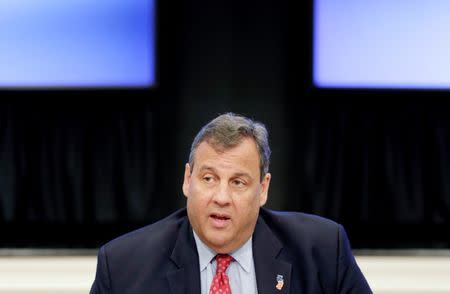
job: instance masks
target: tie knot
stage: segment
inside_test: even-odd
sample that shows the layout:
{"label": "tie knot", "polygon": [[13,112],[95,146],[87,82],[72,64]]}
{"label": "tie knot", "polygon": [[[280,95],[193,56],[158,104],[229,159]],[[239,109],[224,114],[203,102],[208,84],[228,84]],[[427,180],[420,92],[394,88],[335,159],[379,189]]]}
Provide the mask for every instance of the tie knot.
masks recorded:
{"label": "tie knot", "polygon": [[216,273],[224,273],[227,269],[231,262],[233,258],[230,255],[226,254],[218,254],[216,257],[217,268]]}

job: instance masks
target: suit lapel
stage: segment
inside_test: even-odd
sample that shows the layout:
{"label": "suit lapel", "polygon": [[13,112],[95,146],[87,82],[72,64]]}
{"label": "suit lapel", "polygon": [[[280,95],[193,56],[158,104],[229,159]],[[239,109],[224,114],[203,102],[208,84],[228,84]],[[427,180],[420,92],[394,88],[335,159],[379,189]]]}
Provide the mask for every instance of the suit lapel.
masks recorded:
{"label": "suit lapel", "polygon": [[278,259],[278,256],[283,248],[281,243],[272,232],[265,222],[259,217],[253,236],[253,251],[258,292],[260,294],[268,294],[272,293],[283,294],[289,294],[290,289],[292,265],[289,263]]}
{"label": "suit lapel", "polygon": [[180,228],[176,242],[170,258],[175,265],[176,269],[168,272],[167,277],[169,284],[171,294],[196,294],[200,293],[200,276],[198,254],[192,232],[192,230],[186,217]]}

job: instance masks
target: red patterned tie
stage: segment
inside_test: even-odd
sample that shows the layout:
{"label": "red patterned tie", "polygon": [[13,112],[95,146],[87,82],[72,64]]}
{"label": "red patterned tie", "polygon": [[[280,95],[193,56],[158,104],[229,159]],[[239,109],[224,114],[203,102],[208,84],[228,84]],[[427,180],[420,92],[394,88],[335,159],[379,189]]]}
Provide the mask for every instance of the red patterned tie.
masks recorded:
{"label": "red patterned tie", "polygon": [[231,294],[231,291],[227,274],[225,273],[232,260],[232,256],[225,254],[218,254],[216,257],[216,267],[217,265],[216,274],[212,282],[209,294]]}

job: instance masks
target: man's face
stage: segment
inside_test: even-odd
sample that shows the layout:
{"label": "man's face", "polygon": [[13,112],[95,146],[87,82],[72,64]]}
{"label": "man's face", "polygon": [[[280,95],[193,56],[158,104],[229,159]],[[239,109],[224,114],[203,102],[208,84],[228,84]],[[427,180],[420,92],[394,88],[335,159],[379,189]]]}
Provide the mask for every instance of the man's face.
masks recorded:
{"label": "man's face", "polygon": [[262,182],[260,180],[260,164],[259,155],[255,142],[251,139],[245,137],[240,144],[223,152],[219,152],[206,142],[200,143],[195,153],[193,170],[191,171],[189,164],[186,164],[183,187],[183,192],[187,199],[187,210],[190,223],[197,234],[206,245],[218,253],[229,253],[239,248],[250,238],[254,230],[260,207],[265,204],[270,181],[270,173],[266,174]]}

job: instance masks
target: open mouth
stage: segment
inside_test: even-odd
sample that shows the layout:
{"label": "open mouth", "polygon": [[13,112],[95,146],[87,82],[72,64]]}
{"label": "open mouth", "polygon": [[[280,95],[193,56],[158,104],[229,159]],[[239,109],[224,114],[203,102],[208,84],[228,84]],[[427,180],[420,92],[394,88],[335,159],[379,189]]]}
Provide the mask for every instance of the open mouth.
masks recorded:
{"label": "open mouth", "polygon": [[210,215],[210,218],[214,227],[221,228],[223,228],[227,226],[230,221],[231,218],[227,215],[214,213]]}
{"label": "open mouth", "polygon": [[215,214],[211,214],[211,217],[215,219],[222,220],[226,220],[230,219],[229,217],[225,215]]}

